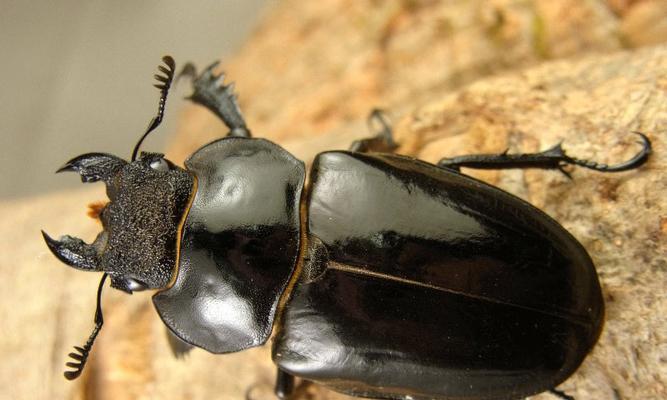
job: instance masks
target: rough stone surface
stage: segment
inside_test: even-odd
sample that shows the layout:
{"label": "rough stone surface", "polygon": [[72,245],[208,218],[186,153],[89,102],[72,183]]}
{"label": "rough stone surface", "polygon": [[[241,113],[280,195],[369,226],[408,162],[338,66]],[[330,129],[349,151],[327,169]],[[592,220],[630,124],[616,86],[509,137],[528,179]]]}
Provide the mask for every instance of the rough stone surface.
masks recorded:
{"label": "rough stone surface", "polygon": [[[425,104],[441,93],[464,86],[481,78],[555,59],[612,52],[621,49],[665,42],[667,38],[664,28],[667,5],[666,1],[606,0],[402,0],[388,1],[366,0],[332,0],[321,2],[285,0],[269,14],[265,21],[236,56],[223,62],[229,80],[236,83],[245,117],[256,134],[276,140],[306,138],[341,129],[352,122],[362,120],[372,108],[379,107],[406,112],[420,104]],[[187,111],[169,153],[180,160],[205,143],[225,134],[226,129],[207,111],[194,107]]]}
{"label": "rough stone surface", "polygon": [[[649,1],[597,1],[572,2],[558,12],[549,1],[470,1],[482,10],[465,12],[468,2],[451,1],[452,15],[443,26],[448,35],[486,38],[475,25],[491,5],[506,11],[502,27],[517,26],[516,41],[505,42],[489,56],[489,43],[477,47],[432,39],[440,13],[446,13],[440,2],[304,2],[298,13],[292,0],[277,7],[238,58],[228,64],[250,124],[258,136],[269,136],[306,161],[325,148],[346,148],[352,139],[367,135],[363,117],[372,106],[386,106],[396,122],[396,136],[401,145],[399,152],[433,162],[442,157],[478,152],[529,152],[546,148],[562,140],[570,155],[612,163],[628,158],[639,148],[630,130],[644,131],[654,142],[654,157],[640,170],[610,175],[574,168],[572,182],[557,172],[532,171],[464,171],[524,198],[552,215],[582,242],[596,263],[607,302],[606,324],[598,345],[575,375],[559,387],[579,399],[667,399],[667,292],[667,179],[667,46],[621,51],[625,44],[614,33],[640,7],[657,6]],[[40,238],[40,227],[55,236],[68,233],[92,240],[100,226],[84,215],[86,203],[105,198],[100,184],[93,188],[0,204],[2,251],[0,290],[1,351],[0,399],[243,399],[248,390],[252,399],[271,399],[273,372],[267,347],[220,357],[196,350],[183,360],[176,360],[170,355],[163,327],[146,294],[127,295],[107,289],[104,295],[105,324],[82,379],[70,384],[61,375],[70,346],[83,344],[92,326],[97,275],[72,271],[53,258]],[[207,112],[188,108],[171,154],[175,160],[225,131]],[[539,6],[547,27],[557,23],[573,25],[542,36],[554,61],[532,53],[534,41],[523,37],[530,30],[520,15]],[[299,394],[298,399],[346,399],[342,396],[310,385]],[[505,73],[486,78],[497,67]],[[488,64],[478,63],[484,55],[492,57]],[[545,393],[534,399],[554,399]],[[445,66],[444,58],[457,60]],[[579,15],[579,24],[569,20]],[[508,56],[512,62],[498,62]]]}
{"label": "rough stone surface", "polygon": [[[667,47],[659,47],[572,62],[559,61],[507,76],[478,82],[409,112],[397,125],[397,138],[402,144],[400,152],[428,160],[476,151],[536,151],[562,140],[570,154],[610,163],[627,158],[638,148],[629,130],[645,131],[653,140],[655,152],[649,163],[638,171],[606,175],[580,169],[573,170],[573,182],[554,172],[531,171],[469,172],[529,200],[557,219],[585,245],[598,267],[607,302],[607,322],[598,346],[575,376],[561,387],[580,399],[623,398],[659,399],[667,395],[664,379],[667,374],[665,341],[667,301],[664,290],[667,285],[667,208],[664,170],[667,163],[666,133],[667,119]],[[92,239],[99,226],[82,215],[86,202],[103,197],[102,192],[89,190],[3,204],[0,208],[2,214],[3,252],[1,290],[5,300],[0,308],[5,333],[0,341],[4,360],[3,388],[11,398],[212,398],[240,398],[249,387],[254,395],[269,393],[272,374],[267,348],[226,356],[214,356],[195,350],[184,362],[171,359],[162,327],[145,295],[128,296],[108,289],[105,295],[106,324],[82,381],[68,384],[59,376],[69,345],[82,343],[91,328],[96,277],[65,268],[50,255],[38,236],[39,227],[55,234],[68,232]],[[299,141],[285,142],[297,155],[306,158],[320,146],[344,147],[355,134],[333,132],[299,147]],[[324,400],[344,397],[311,387],[308,392]]]}

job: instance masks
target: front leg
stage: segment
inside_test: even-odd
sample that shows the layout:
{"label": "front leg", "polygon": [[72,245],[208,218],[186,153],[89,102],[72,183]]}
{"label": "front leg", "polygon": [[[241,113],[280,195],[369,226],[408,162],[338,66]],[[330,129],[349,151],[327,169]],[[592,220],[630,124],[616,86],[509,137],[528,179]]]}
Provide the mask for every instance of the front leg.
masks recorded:
{"label": "front leg", "polygon": [[185,65],[179,76],[189,76],[192,80],[193,92],[188,99],[207,108],[219,117],[230,130],[228,136],[247,137],[251,137],[251,134],[241,113],[234,91],[234,83],[224,85],[224,73],[214,75],[213,71],[219,64],[217,61],[205,69],[201,74],[197,75],[195,66],[189,63]]}

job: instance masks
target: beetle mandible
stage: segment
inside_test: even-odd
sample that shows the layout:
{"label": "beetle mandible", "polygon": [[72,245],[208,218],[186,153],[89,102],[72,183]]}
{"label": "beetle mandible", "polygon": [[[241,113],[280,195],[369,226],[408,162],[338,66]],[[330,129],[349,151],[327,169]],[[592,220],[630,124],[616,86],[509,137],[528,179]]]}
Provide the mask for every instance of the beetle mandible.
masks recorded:
{"label": "beetle mandible", "polygon": [[104,229],[91,244],[67,235],[57,240],[42,232],[47,245],[56,257],[75,269],[104,272],[98,288],[94,330],[84,346],[77,347],[65,376],[72,380],[80,375],[102,323],[101,292],[108,276],[112,287],[128,292],[157,288],[152,301],[169,331],[185,343],[216,353],[234,352],[264,344],[273,333],[272,357],[278,368],[275,392],[282,400],[293,392],[295,375],[352,396],[389,399],[516,399],[548,390],[562,398],[571,398],[555,388],[577,369],[596,342],[603,324],[604,304],[596,271],[586,250],[570,233],[540,210],[513,195],[461,173],[459,167],[560,169],[569,164],[604,172],[626,171],[645,164],[652,149],[649,139],[639,132],[642,148],[630,161],[610,166],[568,156],[559,145],[535,154],[483,154],[443,159],[435,164],[392,153],[398,147],[382,114],[374,111],[369,118],[380,126],[376,135],[353,143],[350,150],[319,153],[310,169],[308,186],[304,164],[275,143],[252,137],[239,109],[233,88],[214,72],[217,62],[198,74],[190,63],[182,70],[194,83],[190,99],[214,112],[230,130],[228,136],[203,146],[186,160],[184,170],[157,153],[138,152],[145,137],[161,123],[176,62],[166,55],[156,77],[161,94],[157,113],[134,148],[130,161],[105,153],[86,153],[69,161],[57,171],[76,171],[84,182],[104,181],[109,202],[97,211]]}

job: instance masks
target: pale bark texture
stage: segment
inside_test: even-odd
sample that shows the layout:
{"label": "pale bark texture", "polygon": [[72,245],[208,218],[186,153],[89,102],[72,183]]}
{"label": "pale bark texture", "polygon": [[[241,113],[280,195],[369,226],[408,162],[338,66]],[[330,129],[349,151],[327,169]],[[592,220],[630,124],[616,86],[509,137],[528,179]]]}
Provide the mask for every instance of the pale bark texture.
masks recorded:
{"label": "pale bark texture", "polygon": [[[353,139],[367,135],[364,117],[372,107],[382,106],[393,116],[400,153],[434,162],[443,157],[474,153],[535,152],[560,142],[571,156],[612,164],[629,158],[640,148],[632,131],[645,132],[653,142],[654,153],[648,163],[638,170],[614,174],[603,174],[578,168],[571,170],[573,181],[552,170],[463,171],[525,199],[555,218],[585,246],[598,268],[607,306],[606,321],[601,340],[576,374],[559,387],[578,399],[667,399],[667,200],[667,56],[666,3],[655,1],[360,1],[303,2],[292,0],[276,5],[239,55],[224,65],[230,80],[236,80],[242,108],[255,135],[276,141],[308,163],[321,150],[346,148]],[[0,204],[2,248],[0,291],[1,351],[0,399],[243,399],[248,391],[251,399],[270,399],[274,374],[268,346],[232,355],[216,356],[197,349],[180,361],[171,356],[162,325],[146,294],[127,295],[107,288],[104,296],[105,324],[82,379],[70,384],[61,375],[70,346],[83,344],[92,326],[97,275],[77,272],[59,263],[48,251],[39,234],[41,228],[54,235],[69,233],[91,241],[101,226],[85,216],[85,204],[105,198],[101,186]],[[224,135],[226,129],[206,110],[193,106],[185,110],[180,129],[168,153],[177,162],[208,141]],[[310,385],[296,399],[343,399],[347,397]],[[534,399],[554,399],[548,393]]]}

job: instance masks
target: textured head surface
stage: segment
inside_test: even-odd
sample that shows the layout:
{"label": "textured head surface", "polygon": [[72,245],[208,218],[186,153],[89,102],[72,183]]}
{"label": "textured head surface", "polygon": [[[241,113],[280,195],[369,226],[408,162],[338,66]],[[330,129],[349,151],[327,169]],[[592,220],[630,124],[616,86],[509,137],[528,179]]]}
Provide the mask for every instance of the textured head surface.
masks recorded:
{"label": "textured head surface", "polygon": [[186,210],[195,179],[186,171],[173,165],[160,154],[143,152],[139,159],[130,163],[108,154],[91,153],[77,157],[66,164],[60,171],[77,171],[85,182],[105,181],[109,203],[97,208],[96,213],[104,228],[90,245],[75,237],[65,236],[56,241],[45,234],[45,238],[52,252],[63,262],[78,269],[93,271],[104,271],[110,275],[112,287],[128,292],[150,288],[163,288],[169,283],[176,261],[179,224]]}
{"label": "textured head surface", "polygon": [[184,170],[172,165],[160,171],[150,166],[165,162],[160,155],[146,154],[139,160],[125,166],[109,183],[107,191],[111,201],[99,215],[105,230],[99,236],[106,236],[106,245],[100,256],[100,268],[111,274],[112,286],[122,290],[128,290],[128,278],[144,284],[149,288],[159,288],[168,285],[175,264],[178,235],[178,226],[187,205],[194,179]]}

